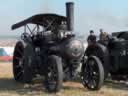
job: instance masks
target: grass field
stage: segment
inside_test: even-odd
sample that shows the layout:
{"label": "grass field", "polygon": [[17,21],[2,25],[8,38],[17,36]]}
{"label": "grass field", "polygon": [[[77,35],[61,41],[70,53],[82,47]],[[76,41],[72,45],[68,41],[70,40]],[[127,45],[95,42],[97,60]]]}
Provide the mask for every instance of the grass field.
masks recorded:
{"label": "grass field", "polygon": [[69,82],[62,84],[64,85],[62,90],[61,91],[61,92],[54,94],[50,94],[46,92],[43,88],[41,83],[39,83],[39,82],[28,85],[29,84],[23,84],[17,83],[13,80],[12,69],[12,64],[10,63],[2,63],[1,61],[0,66],[0,96],[128,96],[128,85],[126,83],[122,82],[118,83],[120,82],[110,81],[105,83],[105,85],[100,89],[102,90],[96,91],[90,91],[84,88],[83,87],[80,83]]}

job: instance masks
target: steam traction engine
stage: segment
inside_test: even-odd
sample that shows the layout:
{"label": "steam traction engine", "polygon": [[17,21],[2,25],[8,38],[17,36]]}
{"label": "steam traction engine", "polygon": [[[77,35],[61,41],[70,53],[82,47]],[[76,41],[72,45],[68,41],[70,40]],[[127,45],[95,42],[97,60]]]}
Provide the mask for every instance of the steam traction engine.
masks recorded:
{"label": "steam traction engine", "polygon": [[[60,90],[61,89],[63,80],[68,80],[74,78],[76,75],[76,70],[79,66],[81,62],[83,64],[82,73],[81,77],[84,85],[88,85],[88,88],[93,89],[100,89],[99,82],[96,82],[96,85],[92,84],[95,86],[89,86],[90,83],[85,82],[85,76],[83,75],[85,71],[85,66],[83,58],[84,54],[84,50],[83,45],[80,41],[75,38],[75,34],[73,34],[73,25],[74,21],[73,12],[74,14],[73,7],[73,3],[69,2],[70,3],[66,3],[66,7],[67,17],[58,15],[56,14],[39,14],[31,17],[23,21],[13,25],[12,28],[13,30],[23,26],[25,27],[25,31],[21,36],[21,40],[19,40],[16,44],[14,52],[13,61],[13,67],[14,79],[19,82],[23,82],[26,83],[31,82],[34,77],[36,77],[37,74],[43,76],[44,87],[49,91],[55,92]],[[32,27],[35,26],[31,31],[30,27]],[[30,32],[31,33],[27,33],[27,28]],[[32,26],[28,26],[29,23]],[[100,78],[99,74],[97,78]],[[96,72],[100,72],[99,70]]]}

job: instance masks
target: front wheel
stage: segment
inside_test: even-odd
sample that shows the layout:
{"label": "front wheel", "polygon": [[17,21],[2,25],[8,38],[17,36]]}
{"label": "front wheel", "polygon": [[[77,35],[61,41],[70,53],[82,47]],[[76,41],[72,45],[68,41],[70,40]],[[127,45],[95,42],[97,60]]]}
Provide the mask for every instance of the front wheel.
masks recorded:
{"label": "front wheel", "polygon": [[49,56],[48,61],[48,67],[47,72],[45,78],[45,83],[44,84],[46,89],[50,92],[57,92],[61,89],[63,81],[63,74],[62,61],[60,57],[55,55],[51,55],[53,56]]}
{"label": "front wheel", "polygon": [[101,87],[104,81],[104,70],[101,62],[99,58],[98,60],[98,57],[94,56],[90,56],[92,57],[89,57],[85,63],[86,64],[82,64],[84,65],[82,69],[82,83],[84,86],[85,87],[86,87],[91,90],[99,90]]}

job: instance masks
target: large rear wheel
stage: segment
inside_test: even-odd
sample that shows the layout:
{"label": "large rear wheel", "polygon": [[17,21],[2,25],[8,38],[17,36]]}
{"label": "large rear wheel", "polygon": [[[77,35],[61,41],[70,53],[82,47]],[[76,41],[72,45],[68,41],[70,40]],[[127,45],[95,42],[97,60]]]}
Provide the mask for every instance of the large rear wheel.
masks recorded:
{"label": "large rear wheel", "polygon": [[100,60],[100,58],[99,60],[96,56],[92,56],[88,58],[83,67],[84,67],[82,71],[82,83],[84,86],[85,87],[86,87],[91,90],[99,90],[101,87],[104,81],[104,71],[103,66]]}
{"label": "large rear wheel", "polygon": [[18,42],[15,47],[14,51],[13,62],[13,72],[14,78],[17,82],[28,83],[32,80],[32,77],[30,72],[32,71],[28,69],[31,69],[27,66],[29,62],[29,58],[28,58],[24,56],[25,50],[25,46],[22,42]]}
{"label": "large rear wheel", "polygon": [[45,77],[45,84],[44,84],[46,89],[50,92],[57,92],[61,89],[63,81],[63,73],[62,62],[61,58],[55,55],[53,55],[49,57],[48,60],[48,66],[47,75]]}

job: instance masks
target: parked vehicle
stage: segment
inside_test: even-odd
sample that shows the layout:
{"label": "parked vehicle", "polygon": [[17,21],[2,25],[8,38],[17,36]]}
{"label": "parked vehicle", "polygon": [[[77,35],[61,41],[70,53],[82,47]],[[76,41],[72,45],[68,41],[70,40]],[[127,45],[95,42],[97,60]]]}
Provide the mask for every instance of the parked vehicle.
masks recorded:
{"label": "parked vehicle", "polygon": [[95,60],[92,62],[95,62],[97,58],[99,62],[99,63],[103,65],[103,70],[102,70],[104,73],[104,78],[105,76],[104,80],[106,79],[109,73],[110,73],[110,74],[112,78],[110,79],[119,80],[127,80],[128,78],[127,79],[128,69],[128,63],[127,65],[128,59],[128,32],[115,32],[113,33],[112,34],[112,35],[108,37],[107,41],[103,41],[101,42],[100,40],[96,42],[96,43],[89,46],[87,48],[85,53],[88,57],[88,59],[86,60],[90,61],[90,58],[93,56],[95,56]]}
{"label": "parked vehicle", "polygon": [[12,56],[9,56],[5,50],[3,49],[5,48],[0,48],[0,61],[8,61],[6,62],[11,61],[12,61]]}

